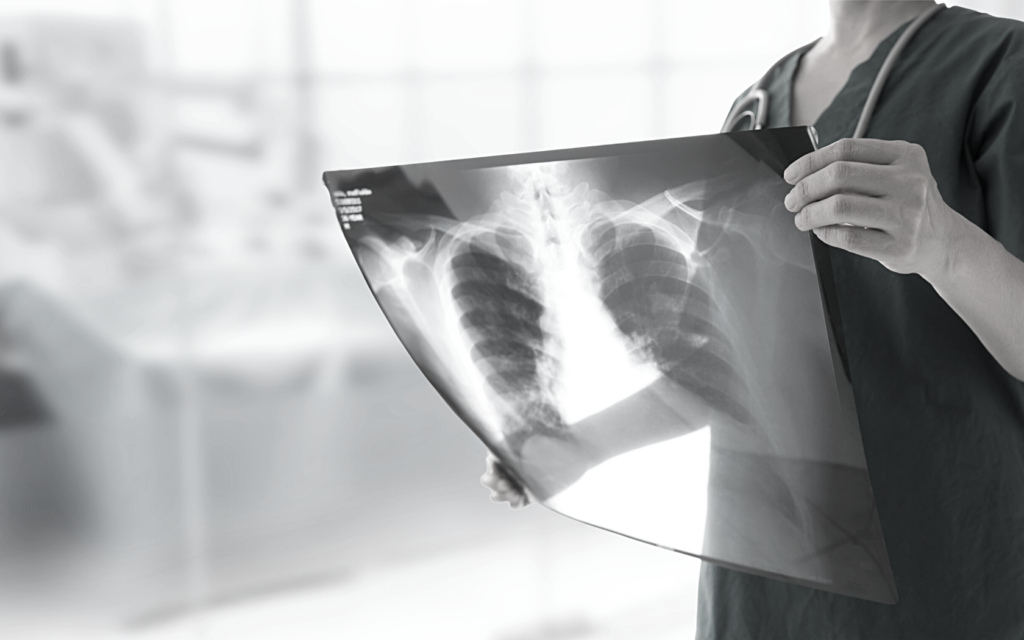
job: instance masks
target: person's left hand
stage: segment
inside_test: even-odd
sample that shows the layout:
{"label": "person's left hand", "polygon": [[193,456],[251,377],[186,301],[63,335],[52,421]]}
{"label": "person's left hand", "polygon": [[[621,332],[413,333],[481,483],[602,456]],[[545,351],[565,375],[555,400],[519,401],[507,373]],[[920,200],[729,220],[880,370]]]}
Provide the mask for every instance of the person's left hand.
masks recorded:
{"label": "person's left hand", "polygon": [[800,158],[785,170],[784,179],[795,186],[785,200],[786,208],[796,213],[795,224],[799,229],[811,231],[825,243],[878,261],[890,270],[900,273],[917,273],[928,279],[944,274],[954,257],[963,218],[944,203],[931,172],[925,151],[918,145],[906,142],[868,139],[844,139]]}
{"label": "person's left hand", "polygon": [[511,508],[518,509],[527,506],[530,502],[528,495],[516,481],[512,479],[499,459],[492,454],[488,454],[486,461],[486,470],[480,480],[482,485],[490,490],[490,499],[494,502],[508,502]]}

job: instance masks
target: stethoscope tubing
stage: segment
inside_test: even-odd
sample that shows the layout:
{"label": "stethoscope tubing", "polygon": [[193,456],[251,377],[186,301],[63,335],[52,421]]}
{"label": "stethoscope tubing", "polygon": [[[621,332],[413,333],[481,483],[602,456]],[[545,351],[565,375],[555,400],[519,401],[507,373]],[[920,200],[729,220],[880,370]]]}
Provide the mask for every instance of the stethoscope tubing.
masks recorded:
{"label": "stethoscope tubing", "polygon": [[862,138],[866,135],[867,129],[884,86],[903,51],[913,37],[929,19],[941,10],[947,8],[941,3],[930,8],[917,17],[903,32],[886,57],[875,79],[858,121],[853,138]]}
{"label": "stethoscope tubing", "polygon": [[[900,56],[912,38],[929,19],[947,6],[940,3],[929,8],[912,21],[910,25],[905,29],[887,55],[873,82],[852,138],[864,138],[883,89]],[[819,41],[815,41],[796,50],[773,65],[737,103],[730,113],[722,129],[722,133],[730,131],[744,118],[750,117],[753,130],[760,129],[767,125],[769,97],[765,87],[773,74],[784,61],[813,47]],[[753,110],[748,107],[752,102],[756,104]]]}

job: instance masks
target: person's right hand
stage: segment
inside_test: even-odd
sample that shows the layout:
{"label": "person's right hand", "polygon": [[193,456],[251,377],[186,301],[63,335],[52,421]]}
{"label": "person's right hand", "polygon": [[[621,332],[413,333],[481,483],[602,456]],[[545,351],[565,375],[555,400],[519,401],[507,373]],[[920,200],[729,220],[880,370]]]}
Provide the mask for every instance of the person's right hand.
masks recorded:
{"label": "person's right hand", "polygon": [[486,471],[481,477],[481,484],[490,490],[490,499],[495,502],[508,502],[511,508],[516,509],[527,506],[530,501],[524,490],[506,471],[499,459],[490,453],[486,459]]}

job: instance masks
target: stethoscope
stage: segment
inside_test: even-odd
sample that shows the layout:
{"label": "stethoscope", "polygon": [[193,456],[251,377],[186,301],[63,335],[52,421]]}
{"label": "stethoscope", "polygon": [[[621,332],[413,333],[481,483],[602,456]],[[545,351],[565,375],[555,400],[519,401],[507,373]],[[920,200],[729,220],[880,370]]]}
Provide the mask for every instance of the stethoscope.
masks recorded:
{"label": "stethoscope", "polygon": [[[759,130],[766,126],[768,119],[769,96],[764,87],[777,69],[793,55],[799,55],[813,47],[817,40],[795,51],[774,64],[764,76],[738,101],[730,112],[722,129],[722,133],[745,130]],[[937,4],[915,18],[901,35],[888,54],[874,81],[860,116],[853,138],[863,138],[884,85],[904,48],[924,23],[939,11],[945,8],[945,4]],[[748,120],[749,126],[743,126]]]}

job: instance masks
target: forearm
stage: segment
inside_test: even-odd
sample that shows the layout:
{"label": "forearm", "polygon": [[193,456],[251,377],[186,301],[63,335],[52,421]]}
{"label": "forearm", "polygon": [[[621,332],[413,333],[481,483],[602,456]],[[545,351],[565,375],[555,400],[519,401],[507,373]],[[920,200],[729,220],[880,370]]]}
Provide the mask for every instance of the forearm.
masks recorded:
{"label": "forearm", "polygon": [[937,274],[923,275],[939,294],[968,325],[999,364],[1017,379],[1024,380],[1024,263],[1006,250],[1001,243],[961,216],[956,216],[961,220],[956,236],[955,247],[944,267]]}

